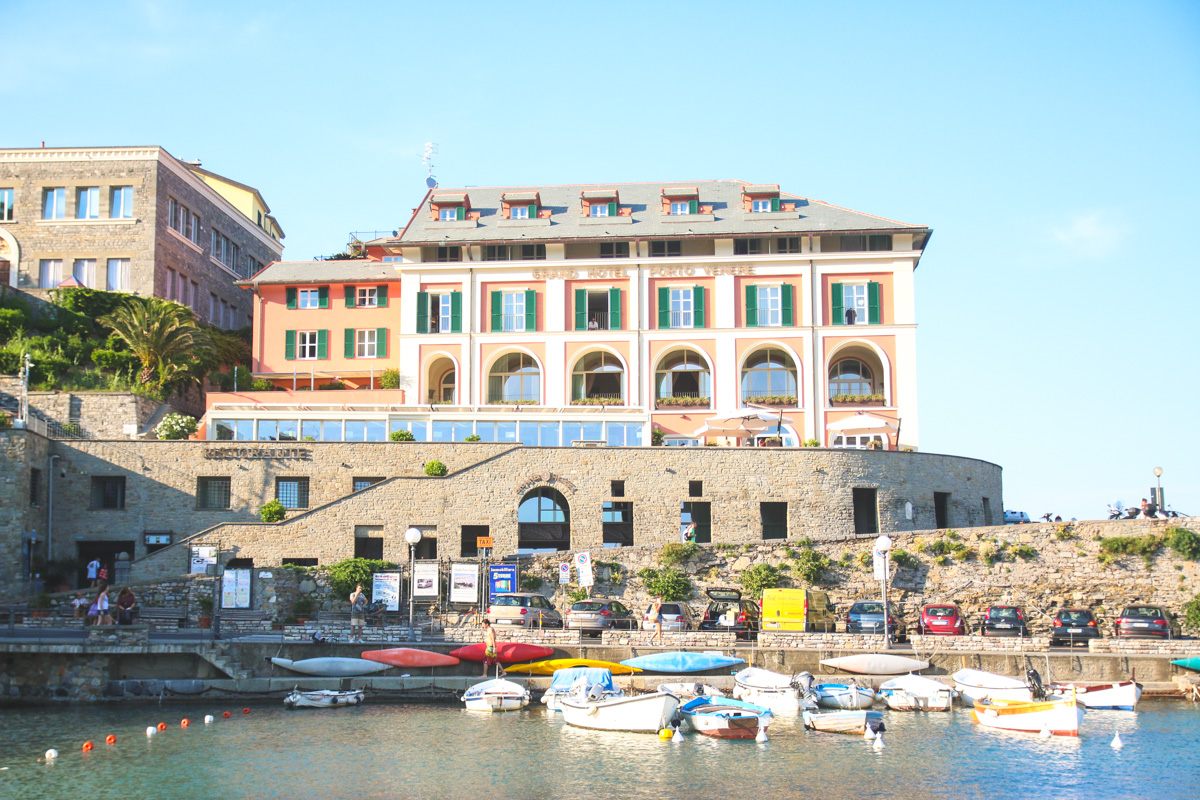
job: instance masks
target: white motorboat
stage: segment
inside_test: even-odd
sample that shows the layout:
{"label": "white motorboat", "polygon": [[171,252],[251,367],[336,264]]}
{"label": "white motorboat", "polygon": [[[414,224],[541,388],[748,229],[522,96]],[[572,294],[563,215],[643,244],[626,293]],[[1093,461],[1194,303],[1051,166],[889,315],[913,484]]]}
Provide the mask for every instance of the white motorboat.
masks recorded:
{"label": "white motorboat", "polygon": [[906,675],[883,682],[879,688],[878,698],[884,701],[890,709],[900,711],[950,711],[957,693],[953,688],[939,681],[919,675]]}
{"label": "white motorboat", "polygon": [[718,738],[757,738],[760,730],[765,731],[773,718],[771,712],[766,708],[734,699],[718,696],[699,696],[679,706],[679,714],[684,727],[707,736]]}
{"label": "white motorboat", "polygon": [[869,726],[872,731],[879,732],[885,731],[882,712],[862,709],[822,712],[805,711],[802,716],[804,727],[811,729],[826,732],[853,734],[864,734]]}
{"label": "white motorboat", "polygon": [[794,715],[805,709],[815,709],[817,705],[816,695],[811,691],[812,679],[811,673],[803,672],[795,676],[790,676],[755,667],[749,667],[736,673],[733,697],[740,700],[767,708],[776,714],[787,715]]}
{"label": "white motorboat", "polygon": [[975,702],[971,717],[973,721],[983,726],[1005,730],[1035,733],[1047,732],[1052,735],[1078,736],[1084,712],[1073,697],[1069,697],[1034,702],[998,699]]}
{"label": "white motorboat", "polygon": [[1051,683],[1046,688],[1047,697],[1069,697],[1074,692],[1075,700],[1087,709],[1104,710],[1122,710],[1133,711],[1142,693],[1142,685],[1132,681],[1101,685],[1089,686],[1078,686],[1074,684]]}
{"label": "white motorboat", "polygon": [[587,686],[599,686],[600,696],[605,697],[623,696],[625,692],[613,683],[611,671],[605,668],[573,667],[554,670],[551,686],[544,692],[541,701],[549,711],[561,711],[557,701],[569,694],[576,681],[583,679]]}
{"label": "white motorboat", "polygon": [[812,686],[817,698],[818,705],[824,708],[843,709],[859,709],[870,708],[875,700],[875,692],[869,687],[861,687],[854,683],[823,683]]}
{"label": "white motorboat", "polygon": [[955,688],[959,693],[964,704],[971,705],[982,699],[1000,700],[1031,701],[1033,697],[1031,688],[1024,680],[973,669],[961,669],[953,674]]}
{"label": "white motorboat", "polygon": [[511,681],[503,679],[492,679],[472,686],[461,697],[468,711],[495,712],[519,710],[529,705],[531,695],[527,688]]}
{"label": "white motorboat", "polygon": [[321,690],[309,691],[300,691],[297,686],[285,697],[284,702],[285,707],[290,709],[305,708],[325,708],[356,705],[362,703],[366,696],[362,689],[347,691]]}
{"label": "white motorboat", "polygon": [[556,697],[555,702],[566,723],[578,727],[601,730],[655,733],[670,726],[679,705],[679,698],[666,690],[631,696],[615,695],[606,691],[606,684],[611,685],[611,673],[603,668],[587,672],[603,675],[583,674],[576,679],[567,695]]}
{"label": "white motorboat", "polygon": [[658,684],[658,691],[668,691],[675,695],[685,702],[700,697],[727,697],[722,690],[707,684],[696,682],[674,682]]}

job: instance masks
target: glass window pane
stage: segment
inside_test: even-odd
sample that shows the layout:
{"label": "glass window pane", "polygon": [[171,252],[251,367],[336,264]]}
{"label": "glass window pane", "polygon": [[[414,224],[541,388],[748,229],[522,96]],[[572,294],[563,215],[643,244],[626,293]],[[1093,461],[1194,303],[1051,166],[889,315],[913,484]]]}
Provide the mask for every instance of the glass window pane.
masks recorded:
{"label": "glass window pane", "polygon": [[414,420],[411,424],[411,432],[413,433],[415,441],[427,441],[427,422]]}
{"label": "glass window pane", "polygon": [[544,422],[540,424],[540,442],[541,446],[559,446],[559,423],[555,422]]}
{"label": "glass window pane", "polygon": [[409,421],[393,419],[389,421],[389,433],[401,430],[409,430]]}
{"label": "glass window pane", "polygon": [[262,441],[277,441],[277,422],[274,420],[259,420],[258,425],[258,439]]}
{"label": "glass window pane", "polygon": [[529,422],[521,422],[519,425],[519,440],[523,445],[530,446],[538,446],[538,427],[537,423]]}
{"label": "glass window pane", "polygon": [[365,432],[366,426],[364,421],[360,420],[347,420],[345,424],[345,441],[365,441]]}
{"label": "glass window pane", "polygon": [[598,441],[603,439],[603,423],[598,421],[583,422],[582,431],[582,438],[586,440]]}
{"label": "glass window pane", "polygon": [[298,437],[298,428],[297,421],[293,420],[282,420],[278,422],[278,441],[296,441]]}
{"label": "glass window pane", "polygon": [[625,443],[625,432],[623,423],[613,422],[608,423],[608,433],[606,441],[608,446],[623,446]]}
{"label": "glass window pane", "polygon": [[626,433],[626,446],[642,446],[642,435],[643,427],[641,423],[625,423]]}
{"label": "glass window pane", "polygon": [[480,436],[481,441],[488,442],[492,442],[496,441],[496,432],[495,434],[496,424],[493,422],[476,422],[476,434]]}
{"label": "glass window pane", "polygon": [[453,441],[453,423],[449,421],[434,421],[432,424],[432,441],[437,442],[446,442]]}
{"label": "glass window pane", "polygon": [[234,429],[233,422],[229,420],[216,420],[215,423],[216,440],[233,440],[234,436]]}
{"label": "glass window pane", "polygon": [[381,420],[371,420],[366,422],[366,441],[384,441],[387,439],[386,430],[386,422]]}
{"label": "glass window pane", "polygon": [[306,420],[301,423],[301,438],[305,441],[319,441],[321,437],[321,423],[318,421]]}
{"label": "glass window pane", "polygon": [[236,439],[240,441],[249,441],[254,439],[254,420],[239,420],[235,422],[236,428]]}
{"label": "glass window pane", "polygon": [[497,422],[497,435],[496,442],[515,443],[517,440],[516,436],[517,432],[517,423],[513,422]]}
{"label": "glass window pane", "polygon": [[575,441],[582,439],[582,427],[580,423],[576,422],[564,422],[562,425],[562,442],[563,446],[569,446]]}
{"label": "glass window pane", "polygon": [[323,441],[342,441],[342,425],[340,421],[332,420],[327,420],[322,423],[323,427]]}
{"label": "glass window pane", "polygon": [[466,437],[473,434],[471,421],[455,421],[453,424],[453,441],[458,442],[466,441]]}

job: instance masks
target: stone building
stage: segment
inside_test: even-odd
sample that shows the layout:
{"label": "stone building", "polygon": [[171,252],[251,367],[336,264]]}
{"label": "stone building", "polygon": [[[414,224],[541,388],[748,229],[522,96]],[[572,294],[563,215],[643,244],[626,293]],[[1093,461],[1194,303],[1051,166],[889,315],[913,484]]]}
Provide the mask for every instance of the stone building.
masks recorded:
{"label": "stone building", "polygon": [[247,278],[282,255],[283,232],[258,191],[173,157],[162,147],[116,147],[0,149],[0,283],[36,293],[65,284],[172,299],[190,307],[201,318],[218,327],[239,328],[250,324],[250,302],[233,281]]}

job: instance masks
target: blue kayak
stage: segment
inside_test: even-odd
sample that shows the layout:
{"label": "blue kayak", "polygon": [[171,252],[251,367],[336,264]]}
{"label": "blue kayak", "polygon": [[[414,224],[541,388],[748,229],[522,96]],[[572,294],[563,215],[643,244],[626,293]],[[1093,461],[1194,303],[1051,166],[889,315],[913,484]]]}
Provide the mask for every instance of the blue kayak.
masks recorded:
{"label": "blue kayak", "polygon": [[699,652],[674,651],[648,654],[622,661],[623,665],[634,667],[647,671],[670,673],[702,672],[744,663],[744,659]]}
{"label": "blue kayak", "polygon": [[1181,659],[1173,660],[1170,662],[1174,665],[1195,671],[1200,671],[1200,657],[1190,657]]}

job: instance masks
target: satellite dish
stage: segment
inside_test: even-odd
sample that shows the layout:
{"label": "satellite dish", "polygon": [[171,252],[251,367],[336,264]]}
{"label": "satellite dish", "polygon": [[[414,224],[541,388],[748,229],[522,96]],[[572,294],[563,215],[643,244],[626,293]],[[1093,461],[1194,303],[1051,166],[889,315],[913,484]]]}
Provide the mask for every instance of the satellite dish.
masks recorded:
{"label": "satellite dish", "polygon": [[431,176],[426,179],[426,183],[427,187],[432,189],[437,187],[437,183],[436,179],[432,176]]}

